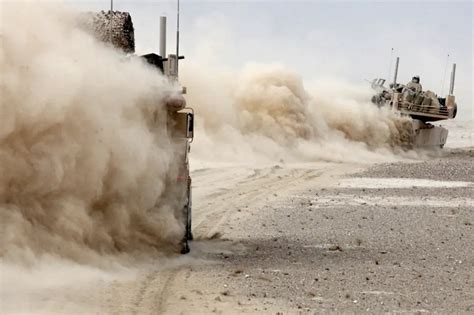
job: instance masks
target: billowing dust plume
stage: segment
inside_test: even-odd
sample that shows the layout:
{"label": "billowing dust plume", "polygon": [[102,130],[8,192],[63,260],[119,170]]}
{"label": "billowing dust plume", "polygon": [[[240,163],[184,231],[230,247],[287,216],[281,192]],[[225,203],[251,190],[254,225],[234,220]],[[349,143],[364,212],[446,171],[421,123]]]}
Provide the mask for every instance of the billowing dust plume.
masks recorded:
{"label": "billowing dust plume", "polygon": [[[91,261],[89,256],[127,252],[145,252],[165,244],[177,245],[183,233],[175,197],[167,191],[167,181],[177,175],[173,165],[174,153],[164,127],[162,99],[172,89],[158,73],[133,57],[126,56],[99,42],[78,27],[75,14],[57,6],[34,5],[18,5],[2,4],[0,63],[1,80],[0,169],[0,207],[1,237],[0,256],[9,259],[24,258],[28,261],[38,254],[51,253],[78,261]],[[193,145],[193,158],[210,161],[278,162],[283,161],[342,161],[369,162],[393,157],[393,153],[406,139],[404,132],[407,121],[369,103],[370,93],[369,89],[337,84],[310,84],[304,87],[301,77],[280,65],[250,65],[238,73],[200,65],[192,60],[182,64],[182,81],[188,88],[188,103],[196,109],[196,140]]]}
{"label": "billowing dust plume", "polygon": [[394,154],[403,152],[402,146],[409,144],[411,125],[409,120],[398,116],[386,109],[380,109],[369,102],[372,92],[368,86],[361,86],[331,82],[316,82],[305,89],[302,79],[295,73],[280,65],[260,65],[250,64],[241,72],[218,70],[210,66],[192,65],[184,68],[183,83],[189,87],[188,103],[197,110],[197,142],[194,147],[195,153],[199,159],[254,161],[258,160],[269,161],[289,160],[294,161],[313,161],[322,160],[344,162],[371,162],[396,158]]}
{"label": "billowing dust plume", "polygon": [[2,3],[0,61],[0,118],[0,258],[8,260],[32,261],[35,256],[48,253],[82,262],[88,262],[99,254],[150,250],[163,244],[176,245],[182,234],[182,227],[174,212],[176,199],[166,195],[166,181],[176,175],[172,166],[173,152],[163,121],[164,112],[162,98],[173,90],[158,72],[148,67],[144,63],[97,42],[76,25],[76,15],[57,5]]}

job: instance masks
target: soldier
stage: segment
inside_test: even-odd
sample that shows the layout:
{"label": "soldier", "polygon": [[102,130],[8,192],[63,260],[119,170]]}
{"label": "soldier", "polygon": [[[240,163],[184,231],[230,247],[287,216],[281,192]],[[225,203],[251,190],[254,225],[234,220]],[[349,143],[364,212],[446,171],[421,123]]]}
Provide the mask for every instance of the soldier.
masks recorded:
{"label": "soldier", "polygon": [[420,83],[420,77],[418,76],[414,76],[410,82],[406,85],[406,88],[412,90],[412,91],[417,93],[422,91],[422,87]]}

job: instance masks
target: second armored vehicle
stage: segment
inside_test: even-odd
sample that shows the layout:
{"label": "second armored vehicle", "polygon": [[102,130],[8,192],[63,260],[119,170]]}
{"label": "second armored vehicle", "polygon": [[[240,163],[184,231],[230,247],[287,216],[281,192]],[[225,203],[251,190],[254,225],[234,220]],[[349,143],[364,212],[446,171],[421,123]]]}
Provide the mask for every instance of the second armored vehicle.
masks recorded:
{"label": "second armored vehicle", "polygon": [[457,113],[457,106],[454,94],[454,87],[456,68],[456,64],[453,64],[450,83],[449,94],[444,97],[440,97],[430,90],[423,91],[418,76],[413,77],[412,81],[405,85],[397,83],[399,58],[397,58],[393,82],[387,88],[385,85],[386,79],[374,79],[371,83],[372,88],[378,93],[372,97],[372,102],[380,106],[390,106],[391,109],[405,116],[411,117],[412,121],[412,130],[409,130],[410,136],[406,144],[410,147],[414,148],[425,147],[423,148],[436,147],[443,148],[446,142],[448,134],[448,130],[444,127],[432,125],[432,122],[446,120],[455,118]]}

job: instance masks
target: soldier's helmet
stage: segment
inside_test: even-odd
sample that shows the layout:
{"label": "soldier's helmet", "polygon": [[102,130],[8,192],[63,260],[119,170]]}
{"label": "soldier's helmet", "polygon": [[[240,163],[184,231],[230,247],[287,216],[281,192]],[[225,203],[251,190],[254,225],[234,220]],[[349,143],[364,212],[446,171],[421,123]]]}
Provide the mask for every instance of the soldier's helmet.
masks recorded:
{"label": "soldier's helmet", "polygon": [[412,80],[413,83],[420,83],[420,77],[417,75],[413,77]]}

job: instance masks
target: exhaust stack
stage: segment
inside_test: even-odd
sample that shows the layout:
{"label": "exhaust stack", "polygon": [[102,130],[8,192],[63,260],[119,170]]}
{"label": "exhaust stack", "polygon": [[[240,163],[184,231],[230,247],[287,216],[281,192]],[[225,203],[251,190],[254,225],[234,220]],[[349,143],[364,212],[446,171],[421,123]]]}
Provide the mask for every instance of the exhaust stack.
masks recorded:
{"label": "exhaust stack", "polygon": [[453,66],[451,74],[450,86],[449,95],[453,95],[454,91],[455,78],[456,70],[456,63],[454,63]]}
{"label": "exhaust stack", "polygon": [[399,62],[400,58],[398,57],[397,56],[396,60],[394,76],[393,81],[393,88],[395,88],[397,83],[398,72]]}
{"label": "exhaust stack", "polygon": [[166,16],[161,16],[160,19],[160,44],[159,49],[160,55],[162,58],[166,58],[166,28],[167,20]]}

